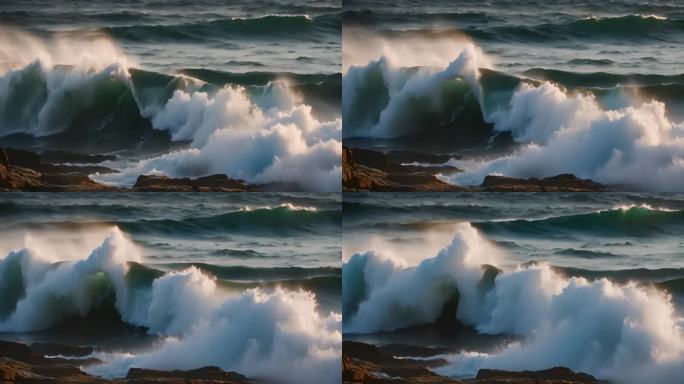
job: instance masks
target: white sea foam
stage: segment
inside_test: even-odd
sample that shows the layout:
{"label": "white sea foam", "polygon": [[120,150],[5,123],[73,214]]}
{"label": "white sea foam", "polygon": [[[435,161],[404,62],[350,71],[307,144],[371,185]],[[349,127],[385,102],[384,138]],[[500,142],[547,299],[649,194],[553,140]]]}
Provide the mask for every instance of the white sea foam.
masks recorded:
{"label": "white sea foam", "polygon": [[114,82],[129,89],[141,115],[149,119],[154,129],[168,131],[173,141],[190,141],[189,148],[146,159],[124,167],[120,173],[90,176],[98,182],[120,186],[132,186],[140,174],[161,174],[173,177],[198,177],[217,173],[256,184],[281,183],[312,191],[337,191],[341,189],[341,118],[323,121],[315,117],[311,106],[305,104],[285,81],[275,81],[263,87],[261,92],[238,86],[200,90],[202,82],[180,76],[177,89],[168,100],[163,89],[138,89],[132,84],[129,68],[135,62],[122,54],[116,45],[104,35],[89,36],[83,41],[71,35],[58,34],[50,39],[41,38],[14,28],[0,26],[0,46],[0,63],[7,63],[0,80],[0,134],[25,133],[36,137],[52,135],[67,130],[76,119],[95,102],[97,92],[106,92]]}
{"label": "white sea foam", "polygon": [[92,175],[93,179],[105,183],[121,185],[132,185],[139,174],[157,173],[174,177],[187,176],[194,177],[219,173],[254,183],[263,184],[273,182],[296,183],[306,190],[323,191],[335,191],[340,189],[341,167],[341,120],[322,122],[314,117],[310,106],[293,102],[295,95],[282,85],[272,84],[265,88],[260,98],[251,99],[243,87],[225,87],[213,95],[203,92],[188,92],[177,90],[161,111],[153,117],[153,123],[156,129],[168,130],[176,140],[191,140],[190,148],[143,160],[117,174]]}
{"label": "white sea foam", "polygon": [[564,366],[619,383],[672,383],[684,374],[684,344],[683,321],[676,313],[670,296],[658,290],[634,284],[618,285],[606,279],[591,281],[581,278],[567,278],[558,275],[548,266],[541,264],[501,271],[494,279],[485,275],[481,265],[495,262],[491,256],[499,252],[471,226],[465,225],[459,229],[450,246],[414,267],[403,266],[374,252],[355,254],[343,267],[344,332],[373,332],[432,322],[441,315],[443,306],[456,290],[459,294],[457,319],[482,333],[516,335],[523,336],[523,341],[510,344],[500,352],[488,354],[470,352],[447,356],[450,365],[436,369],[439,374],[458,377],[472,377],[481,367],[512,370],[545,369],[556,366]]}
{"label": "white sea foam", "polygon": [[648,102],[636,107],[632,106],[617,110],[603,110],[592,96],[581,94],[571,94],[556,85],[546,82],[538,86],[522,85],[510,101],[510,110],[494,112],[489,116],[495,123],[495,130],[510,132],[515,140],[524,143],[522,148],[514,154],[492,160],[469,164],[464,173],[445,178],[450,181],[467,185],[479,185],[487,174],[501,174],[516,177],[547,177],[565,173],[571,173],[581,178],[587,178],[606,184],[656,191],[673,191],[684,190],[684,132],[682,124],[677,124],[667,120],[665,104],[657,101]]}

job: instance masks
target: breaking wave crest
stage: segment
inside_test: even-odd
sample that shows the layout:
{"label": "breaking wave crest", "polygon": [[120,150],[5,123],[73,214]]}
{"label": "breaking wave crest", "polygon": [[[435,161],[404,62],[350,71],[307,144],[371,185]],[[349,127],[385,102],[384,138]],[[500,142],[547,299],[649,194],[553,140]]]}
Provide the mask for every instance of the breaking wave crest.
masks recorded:
{"label": "breaking wave crest", "polygon": [[221,290],[214,279],[194,266],[172,272],[161,273],[138,264],[141,257],[134,244],[115,227],[106,239],[85,258],[71,261],[61,261],[29,247],[9,254],[0,261],[0,332],[27,332],[48,329],[74,317],[83,317],[104,305],[112,305],[124,323],[145,328],[149,333],[161,336],[164,341],[152,350],[135,354],[97,353],[104,364],[86,367],[87,372],[108,377],[122,377],[132,367],[167,369],[190,369],[213,365],[257,378],[297,382],[314,377],[317,382],[336,382],[333,372],[340,372],[341,316],[335,313],[323,315],[317,311],[317,301],[314,293],[276,288],[268,292],[258,288],[231,294]]}
{"label": "breaking wave crest", "polygon": [[448,306],[458,305],[452,323],[457,326],[457,320],[485,334],[523,335],[524,341],[511,343],[499,352],[490,354],[464,353],[446,356],[449,365],[435,369],[439,374],[457,377],[472,377],[481,367],[511,370],[534,370],[560,366],[591,373],[599,377],[620,383],[636,383],[641,382],[668,383],[681,376],[684,357],[684,335],[670,295],[663,291],[633,282],[616,283],[606,278],[590,280],[580,277],[567,277],[542,264],[523,266],[503,271],[493,266],[502,254],[473,227],[466,223],[460,227],[451,244],[434,257],[427,257],[416,267],[407,267],[392,257],[373,252],[355,254],[343,267],[343,308],[345,332],[369,333],[434,322],[441,317]]}

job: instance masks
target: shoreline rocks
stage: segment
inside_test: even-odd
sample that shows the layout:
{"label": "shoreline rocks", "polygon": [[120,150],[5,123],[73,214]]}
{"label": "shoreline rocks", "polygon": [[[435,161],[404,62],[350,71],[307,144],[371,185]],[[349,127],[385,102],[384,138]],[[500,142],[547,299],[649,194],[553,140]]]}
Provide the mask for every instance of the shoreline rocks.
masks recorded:
{"label": "shoreline rocks", "polygon": [[[39,343],[32,345],[0,340],[0,383],[66,383],[99,384],[109,383],[120,384],[126,383],[147,384],[175,383],[180,384],[207,384],[211,383],[232,384],[250,384],[250,380],[244,376],[234,372],[225,371],[217,367],[209,366],[191,370],[180,370],[166,371],[149,369],[131,368],[125,378],[113,379],[106,379],[89,375],[80,369],[80,367],[95,364],[101,364],[100,360],[85,357],[92,352],[92,348],[46,343]],[[65,354],[75,357],[65,358],[54,357],[48,358],[44,356],[54,356],[60,354]]]}
{"label": "shoreline rocks", "polygon": [[225,175],[217,174],[204,177],[200,177],[195,179],[185,178],[170,178],[166,176],[152,175],[143,175],[139,176],[133,188],[134,191],[153,192],[240,192],[253,191],[258,190],[253,186],[248,184],[241,180],[230,179]]}
{"label": "shoreline rocks", "polygon": [[114,173],[118,171],[96,164],[103,161],[116,160],[116,156],[83,154],[67,151],[46,151],[39,155],[35,152],[4,147],[0,147],[0,191],[5,192],[116,192],[120,191],[143,192],[237,192],[266,191],[282,189],[294,191],[296,186],[288,185],[252,185],[240,180],[232,179],[223,174],[219,174],[195,178],[172,178],[156,175],[140,175],[132,188],[119,188],[98,183],[90,179],[89,175],[95,173]]}
{"label": "shoreline rocks", "polygon": [[[342,375],[344,384],[407,384],[412,383],[435,384],[439,383],[506,384],[604,384],[607,382],[599,380],[588,374],[580,372],[576,372],[564,367],[554,367],[549,369],[536,371],[509,371],[486,369],[479,370],[476,377],[471,379],[454,379],[436,374],[430,369],[446,365],[447,361],[439,357],[414,359],[403,357],[399,359],[379,347],[364,343],[352,341],[343,341],[343,370]],[[434,355],[438,355],[444,352],[436,349]]]}
{"label": "shoreline rocks", "polygon": [[479,192],[588,192],[607,191],[607,187],[591,180],[578,178],[570,173],[541,179],[537,178],[521,179],[503,176],[487,175],[480,186],[466,187],[446,183],[435,176],[438,174],[449,175],[463,171],[446,163],[454,156],[425,154],[414,151],[390,151],[386,153],[365,149],[344,147],[342,160],[343,172],[343,190],[347,192],[377,191],[390,192],[441,192],[456,191]]}

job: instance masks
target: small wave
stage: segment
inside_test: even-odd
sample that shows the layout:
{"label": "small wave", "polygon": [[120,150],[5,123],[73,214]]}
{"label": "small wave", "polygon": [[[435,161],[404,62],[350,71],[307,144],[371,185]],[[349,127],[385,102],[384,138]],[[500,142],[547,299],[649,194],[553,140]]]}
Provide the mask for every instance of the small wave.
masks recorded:
{"label": "small wave", "polygon": [[540,81],[551,81],[567,87],[608,88],[612,88],[620,86],[644,86],[667,85],[684,85],[684,75],[667,75],[645,74],[630,74],[628,75],[603,72],[581,73],[553,69],[533,68],[523,72],[524,75]]}
{"label": "small wave", "polygon": [[281,281],[292,280],[296,281],[320,277],[335,276],[339,277],[341,273],[340,268],[326,267],[313,268],[285,267],[260,268],[241,266],[221,266],[203,263],[172,263],[162,265],[166,268],[170,268],[174,270],[183,270],[189,267],[195,267],[212,275],[221,280],[238,281]]}
{"label": "small wave", "polygon": [[564,41],[583,40],[594,41],[607,39],[621,41],[628,39],[633,42],[664,41],[672,41],[674,35],[684,33],[684,20],[672,20],[652,15],[626,15],[614,17],[593,17],[578,19],[566,22],[549,23],[534,25],[495,25],[491,27],[475,27],[464,30],[465,33],[477,39],[502,42],[517,42],[544,43],[554,41]]}
{"label": "small wave", "polygon": [[[314,377],[314,382],[333,383],[334,372],[340,371],[341,317],[333,312],[326,316],[318,314],[316,297],[314,293],[276,288],[268,292],[259,288],[243,290],[229,295],[218,288],[215,279],[192,266],[174,271],[164,272],[140,264],[141,257],[131,242],[116,228],[86,257],[80,260],[50,263],[44,255],[28,249],[10,253],[0,261],[0,332],[29,332],[54,329],[67,329],[85,319],[104,332],[121,324],[139,328],[161,339],[152,349],[145,352],[118,354],[96,353],[103,364],[86,368],[90,374],[108,377],[124,377],[131,366],[161,369],[193,369],[209,365],[266,379],[295,383]],[[296,363],[300,372],[293,374],[282,369]],[[254,356],[252,345],[260,345],[258,356]],[[330,284],[324,281],[313,284]]]}
{"label": "small wave", "polygon": [[585,259],[596,259],[615,258],[619,258],[623,256],[609,252],[601,251],[596,251],[581,249],[569,248],[564,249],[555,250],[555,254],[561,255],[565,255]]}
{"label": "small wave", "polygon": [[119,39],[140,42],[155,42],[204,41],[208,39],[245,37],[251,40],[258,38],[279,39],[289,39],[293,38],[311,40],[330,39],[335,33],[339,33],[340,27],[339,14],[327,14],[313,17],[306,15],[271,15],[254,18],[226,18],[194,23],[170,25],[146,25],[114,26],[105,28],[105,32]]}
{"label": "small wave", "polygon": [[581,214],[577,214],[532,220],[490,221],[472,224],[486,232],[497,233],[504,232],[524,236],[546,235],[552,233],[558,233],[579,232],[588,234],[607,235],[644,236],[664,234],[675,235],[684,224],[684,211],[677,211],[665,209],[653,209],[645,205],[639,206],[621,206],[613,209]]}

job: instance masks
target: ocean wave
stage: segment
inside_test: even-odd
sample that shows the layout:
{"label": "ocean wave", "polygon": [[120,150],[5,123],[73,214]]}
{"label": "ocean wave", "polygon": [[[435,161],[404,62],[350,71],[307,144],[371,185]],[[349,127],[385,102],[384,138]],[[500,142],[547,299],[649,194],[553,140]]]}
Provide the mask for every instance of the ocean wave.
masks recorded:
{"label": "ocean wave", "polygon": [[127,232],[151,234],[156,233],[178,235],[188,235],[212,233],[239,232],[245,232],[257,236],[286,236],[305,233],[324,233],[332,228],[341,226],[341,214],[339,210],[320,210],[294,209],[287,206],[281,206],[274,208],[264,208],[249,210],[241,210],[202,217],[191,217],[179,219],[144,219],[133,221],[119,221],[114,223],[124,228]]}
{"label": "ocean wave", "polygon": [[34,215],[63,216],[67,215],[64,211],[68,211],[68,215],[77,214],[105,217],[113,217],[117,218],[142,214],[145,208],[121,204],[68,204],[56,206],[48,203],[43,204],[27,203],[21,203],[14,201],[0,201],[0,217],[9,218],[30,217]]}
{"label": "ocean wave", "polygon": [[[325,106],[327,97],[335,105],[334,86],[308,81],[292,89],[285,80],[247,87],[239,84],[215,85],[184,75],[173,76],[130,68],[126,58],[106,37],[102,57],[88,56],[82,49],[85,43],[72,41],[70,37],[55,37],[50,41],[7,27],[0,27],[13,38],[0,51],[0,57],[15,63],[15,68],[0,76],[0,136],[4,145],[20,143],[24,146],[74,150],[96,153],[135,149],[138,154],[156,155],[128,166],[117,173],[90,176],[100,182],[125,186],[133,185],[139,175],[153,173],[176,177],[194,177],[219,174],[257,184],[281,183],[305,190],[330,191],[340,190],[341,124],[338,112],[318,115],[302,99],[300,93],[318,101],[312,104],[334,110],[334,106]],[[246,79],[251,75],[218,74],[229,82],[231,78]],[[16,46],[25,40],[27,47],[23,50]]]}
{"label": "ocean wave", "polygon": [[480,107],[483,92],[479,82],[480,74],[479,69],[482,64],[482,54],[472,45],[465,48],[460,54],[448,67],[441,70],[426,67],[408,68],[397,67],[384,57],[363,67],[352,66],[343,76],[343,98],[342,111],[345,137],[393,138],[414,133],[418,131],[429,132],[453,122],[457,122],[459,127],[450,127],[451,130],[470,130],[475,134],[484,132],[485,138],[489,135]]}
{"label": "ocean wave", "polygon": [[[115,228],[106,239],[85,258],[74,261],[52,262],[49,257],[29,248],[14,252],[0,260],[0,332],[26,332],[43,330],[58,326],[71,318],[88,316],[93,311],[115,310],[123,323],[145,328],[148,333],[162,337],[162,341],[153,350],[135,354],[102,353],[97,356],[105,363],[85,368],[91,373],[111,377],[123,377],[131,366],[164,369],[191,369],[212,365],[262,379],[301,382],[303,378],[315,377],[317,382],[334,382],[332,373],[340,370],[341,317],[334,312],[326,316],[318,314],[316,298],[313,293],[276,288],[268,292],[258,288],[231,294],[218,290],[216,280],[193,266],[172,272],[162,272],[140,264],[141,258],[134,245]],[[297,373],[289,373],[293,363],[299,368]],[[187,356],[187,350],[196,351],[190,360]]]}
{"label": "ocean wave", "polygon": [[[666,384],[681,376],[684,357],[684,337],[679,318],[669,295],[656,288],[634,283],[619,284],[607,279],[590,280],[558,274],[550,266],[538,264],[521,266],[510,270],[498,270],[497,252],[475,228],[466,224],[458,229],[450,245],[433,257],[427,257],[415,267],[408,267],[395,260],[392,255],[382,256],[383,250],[355,254],[343,266],[343,325],[345,332],[370,333],[391,330],[413,325],[432,323],[439,319],[467,325],[484,334],[516,335],[523,337],[523,342],[514,342],[491,354],[465,352],[444,356],[449,364],[435,369],[438,374],[455,377],[473,377],[480,368],[511,370],[536,370],[556,366],[563,366],[618,383],[650,382]],[[559,343],[567,348],[558,348]]]}
{"label": "ocean wave", "polygon": [[487,233],[508,233],[523,236],[541,236],[553,233],[567,234],[578,233],[602,235],[649,236],[666,234],[673,235],[677,234],[680,227],[684,226],[684,211],[678,211],[663,209],[655,209],[645,205],[640,206],[631,206],[617,207],[613,209],[594,212],[531,220],[521,219],[506,221],[499,221],[477,222],[472,224]]}
{"label": "ocean wave", "polygon": [[[362,66],[351,66],[343,77],[343,137],[350,138],[388,139],[418,145],[427,142],[430,149],[451,152],[464,149],[494,149],[507,140],[508,153],[497,157],[462,161],[452,160],[450,164],[465,170],[461,173],[441,177],[445,181],[461,185],[480,185],[487,175],[496,174],[520,178],[547,177],[568,173],[622,190],[681,191],[684,168],[680,161],[684,153],[682,124],[673,121],[679,110],[667,106],[680,106],[684,89],[679,76],[644,75],[580,74],[550,70],[531,69],[523,79],[479,66],[484,61],[476,47],[468,46],[448,65],[442,68],[417,67],[401,67],[384,57]],[[581,162],[577,156],[579,147],[582,153]]]}
{"label": "ocean wave", "polygon": [[551,81],[567,87],[598,88],[612,88],[620,86],[628,86],[632,87],[643,86],[670,85],[684,85],[684,75],[633,74],[616,74],[605,72],[596,72],[586,73],[540,68],[533,68],[523,72],[523,74],[537,80],[544,81]]}
{"label": "ocean wave", "polygon": [[605,278],[618,283],[625,284],[630,282],[641,283],[664,283],[684,278],[684,269],[680,268],[661,268],[657,269],[637,268],[613,270],[592,270],[580,268],[568,267],[563,267],[553,266],[553,270],[567,277],[578,277],[585,278],[589,280],[596,280]]}
{"label": "ocean wave", "polygon": [[144,25],[114,26],[105,28],[104,32],[118,39],[139,42],[163,42],[204,41],[208,39],[230,38],[234,39],[242,36],[253,40],[257,38],[266,38],[270,41],[275,39],[322,40],[327,41],[335,36],[341,29],[340,14],[326,14],[312,17],[305,15],[271,15],[254,18],[225,18],[186,24],[164,25]]}

